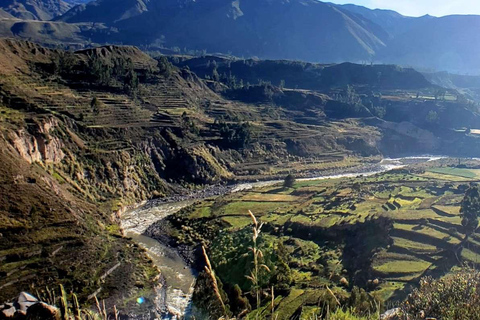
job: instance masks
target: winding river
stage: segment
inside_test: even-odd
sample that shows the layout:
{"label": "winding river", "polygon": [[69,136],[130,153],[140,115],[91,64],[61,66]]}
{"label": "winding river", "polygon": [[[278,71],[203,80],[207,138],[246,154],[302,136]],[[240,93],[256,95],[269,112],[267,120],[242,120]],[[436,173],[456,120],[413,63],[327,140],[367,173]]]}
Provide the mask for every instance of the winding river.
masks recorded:
{"label": "winding river", "polygon": [[[191,299],[195,282],[196,272],[189,267],[175,251],[159,242],[142,234],[149,226],[158,221],[199,200],[229,193],[242,191],[281,183],[280,179],[260,182],[244,183],[231,186],[205,190],[182,197],[174,197],[160,201],[154,201],[148,202],[139,208],[129,211],[122,215],[122,228],[127,236],[131,237],[135,242],[145,249],[155,264],[161,270],[162,280],[157,289],[157,297],[155,302],[164,319],[179,319],[191,313]],[[409,157],[393,159],[385,159],[378,163],[353,172],[331,175],[315,176],[296,180],[303,181],[353,177],[372,175],[403,167],[410,164],[426,162],[441,159],[441,157],[424,156],[426,157]]]}

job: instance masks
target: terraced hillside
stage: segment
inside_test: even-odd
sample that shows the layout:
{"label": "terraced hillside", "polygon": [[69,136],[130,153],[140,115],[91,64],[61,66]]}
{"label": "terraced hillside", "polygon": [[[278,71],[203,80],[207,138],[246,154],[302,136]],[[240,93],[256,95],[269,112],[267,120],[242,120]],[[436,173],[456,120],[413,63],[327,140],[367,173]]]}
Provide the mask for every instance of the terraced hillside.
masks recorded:
{"label": "terraced hillside", "polygon": [[[120,233],[117,216],[127,207],[143,200],[188,192],[201,185],[241,180],[282,178],[288,173],[303,175],[356,169],[379,162],[383,151],[392,146],[403,152],[415,152],[442,139],[414,117],[399,123],[377,117],[375,108],[368,106],[351,87],[320,90],[275,86],[263,82],[242,86],[231,79],[201,79],[189,69],[175,67],[164,57],[154,59],[135,48],[108,46],[75,52],[48,49],[30,42],[1,39],[0,45],[0,138],[2,163],[12,164],[2,169],[0,195],[0,261],[0,300],[8,300],[24,289],[43,288],[52,279],[77,292],[83,304],[96,292],[100,298],[123,300],[126,310],[135,296],[141,295],[152,302],[156,272],[140,250]],[[305,222],[291,216],[290,210],[314,210],[316,204],[308,198],[320,192],[299,190],[299,194],[277,191],[278,212],[269,216],[271,225],[301,227]],[[221,226],[243,227],[247,222],[234,216],[246,208],[266,214],[272,206],[271,201],[260,201],[253,199],[237,204],[216,204],[202,213],[207,221],[214,210],[226,210],[217,221]],[[478,115],[463,104],[435,104],[442,130],[462,122],[466,118],[475,123]],[[386,100],[376,94],[370,97],[388,105],[400,101],[386,117],[393,115],[405,106],[414,109],[412,94],[405,90],[389,91]],[[444,140],[472,152],[476,150],[471,143],[476,138],[474,127],[453,132],[460,138]],[[319,227],[324,228],[336,225],[338,216],[347,221],[348,214],[342,212],[323,215]],[[299,274],[308,288],[311,271],[299,262]],[[383,199],[383,205],[388,209],[406,199]],[[422,103],[416,114],[428,116],[431,105]],[[379,225],[364,216],[360,222],[375,229]],[[308,247],[316,248],[309,238],[298,238]],[[387,209],[380,218],[389,222]],[[419,274],[420,263],[411,274]],[[446,125],[449,113],[454,121]],[[384,269],[379,261],[378,274]],[[404,276],[391,276],[395,281]],[[85,281],[86,274],[94,275]],[[337,228],[348,228],[350,223]],[[331,204],[318,202],[327,207]]]}
{"label": "terraced hillside", "polygon": [[83,304],[95,293],[101,298],[124,299],[126,305],[139,293],[151,301],[156,272],[141,251],[132,246],[128,239],[123,238],[118,228],[118,215],[125,207],[146,199],[184,192],[194,184],[215,183],[241,177],[274,176],[294,167],[303,172],[311,170],[335,170],[360,166],[362,162],[357,155],[365,145],[368,154],[379,155],[374,146],[379,131],[354,120],[306,124],[294,120],[303,115],[284,109],[277,109],[269,102],[254,104],[229,99],[209,89],[206,83],[189,70],[175,68],[163,59],[155,60],[135,48],[110,46],[73,53],[47,49],[32,43],[2,39],[0,45],[0,136],[2,163],[11,164],[2,169],[0,218],[1,301],[15,297],[19,290],[64,284],[68,291],[75,290]]}
{"label": "terraced hillside", "polygon": [[[243,277],[251,271],[249,249],[252,220],[248,213],[250,209],[263,224],[261,237],[261,248],[265,257],[263,261],[271,270],[264,275],[263,284],[265,292],[269,292],[269,285],[274,285],[276,294],[275,305],[279,318],[287,319],[295,315],[307,316],[315,307],[317,315],[323,308],[318,303],[326,303],[329,290],[333,290],[344,306],[349,306],[349,297],[356,287],[365,288],[377,302],[401,299],[426,275],[439,276],[464,263],[477,264],[480,260],[480,237],[478,233],[466,239],[460,216],[460,205],[469,183],[479,182],[479,162],[470,162],[467,167],[458,168],[448,159],[367,177],[296,182],[291,189],[277,185],[248,191],[198,203],[151,227],[146,233],[163,241],[166,235],[172,237],[171,244],[186,252],[184,246],[196,247],[200,242],[207,246],[214,267],[228,294],[234,284],[238,284],[247,297],[252,283]],[[278,259],[286,259],[288,267],[278,265]],[[264,307],[257,312],[270,313],[269,304]],[[279,282],[277,272],[288,273]],[[288,277],[287,289],[282,286]],[[289,255],[281,258],[285,250]]]}

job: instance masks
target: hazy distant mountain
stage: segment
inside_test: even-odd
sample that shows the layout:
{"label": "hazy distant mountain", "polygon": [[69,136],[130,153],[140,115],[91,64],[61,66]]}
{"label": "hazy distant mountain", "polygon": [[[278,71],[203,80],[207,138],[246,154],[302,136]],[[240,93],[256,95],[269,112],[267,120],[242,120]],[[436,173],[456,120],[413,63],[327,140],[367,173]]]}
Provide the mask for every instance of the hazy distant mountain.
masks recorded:
{"label": "hazy distant mountain", "polygon": [[397,12],[392,10],[374,9],[373,10],[365,7],[351,4],[347,4],[343,5],[336,5],[337,7],[362,16],[383,28],[392,38],[406,32],[426,20],[435,19],[434,17],[427,15],[418,18],[405,16],[400,14]]}
{"label": "hazy distant mountain", "polygon": [[396,37],[380,55],[380,59],[389,62],[393,62],[405,65],[410,65],[415,67],[428,68],[435,70],[448,70],[452,72],[468,73],[473,74],[480,74],[480,16],[471,15],[469,16],[454,15],[433,19],[429,19],[411,29],[405,33]]}
{"label": "hazy distant mountain", "polygon": [[230,52],[239,56],[256,56],[266,58],[277,58],[332,62],[370,60],[373,55],[385,46],[383,40],[388,36],[382,28],[361,16],[355,15],[331,5],[314,0],[196,0],[178,1],[174,0],[158,1],[126,0],[99,0],[71,10],[59,19],[68,22],[103,22],[119,29],[120,42],[136,44],[148,44],[155,43],[170,47],[176,47],[215,52]]}
{"label": "hazy distant mountain", "polygon": [[0,8],[0,19],[5,19],[14,18],[13,16],[4,10]]}
{"label": "hazy distant mountain", "polygon": [[[257,57],[267,59],[285,59],[324,63],[339,62],[370,62],[399,64],[423,69],[432,69],[466,73],[480,73],[480,16],[449,16],[441,18],[426,16],[417,18],[404,16],[392,10],[372,10],[365,7],[353,5],[339,5],[313,0],[98,0],[89,2],[84,0],[0,0],[0,7],[10,14],[21,19],[53,20],[66,24],[12,26],[12,21],[4,20],[0,26],[0,36],[14,36],[44,42],[50,37],[49,43],[62,39],[72,39],[67,42],[79,46],[92,44],[117,43],[145,46],[151,48],[172,49],[177,52],[191,51],[232,54],[241,57]],[[0,12],[0,18],[6,14]],[[93,22],[92,28],[87,26]]]}
{"label": "hazy distant mountain", "polygon": [[83,4],[93,1],[91,0],[63,0],[66,2],[72,5],[76,5]]}
{"label": "hazy distant mountain", "polygon": [[1,8],[8,13],[17,18],[27,20],[50,20],[68,11],[73,5],[61,0],[0,0],[0,8]]}
{"label": "hazy distant mountain", "polygon": [[67,22],[106,22],[104,23],[114,24],[122,20],[129,19],[146,11],[149,0],[145,1],[141,0],[100,0],[96,1],[92,1],[75,7],[64,15],[56,19]]}

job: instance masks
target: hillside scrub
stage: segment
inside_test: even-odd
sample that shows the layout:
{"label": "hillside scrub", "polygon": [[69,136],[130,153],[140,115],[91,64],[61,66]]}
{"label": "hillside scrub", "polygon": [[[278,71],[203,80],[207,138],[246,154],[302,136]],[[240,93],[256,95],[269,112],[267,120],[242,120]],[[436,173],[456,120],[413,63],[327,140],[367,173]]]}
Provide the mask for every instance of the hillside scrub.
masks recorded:
{"label": "hillside scrub", "polygon": [[434,279],[430,277],[423,278],[420,282],[420,287],[412,292],[403,304],[402,309],[406,315],[412,319],[419,319],[430,318],[463,320],[480,319],[480,271],[467,267],[457,270],[439,279]]}

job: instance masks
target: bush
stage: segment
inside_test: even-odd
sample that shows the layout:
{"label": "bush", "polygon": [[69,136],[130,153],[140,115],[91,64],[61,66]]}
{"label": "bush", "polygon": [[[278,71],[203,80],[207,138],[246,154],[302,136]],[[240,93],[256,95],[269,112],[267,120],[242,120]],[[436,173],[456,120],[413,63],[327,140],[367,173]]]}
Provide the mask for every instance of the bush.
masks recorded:
{"label": "bush", "polygon": [[420,283],[420,288],[414,290],[408,297],[402,307],[404,314],[412,319],[418,319],[431,317],[441,319],[453,319],[457,320],[480,319],[480,296],[478,292],[480,288],[480,272],[469,268],[463,268],[437,280],[430,277],[423,278]]}
{"label": "bush", "polygon": [[337,309],[334,313],[330,314],[328,318],[330,320],[370,320],[377,319],[379,318],[375,316],[369,317],[361,317],[354,315],[354,313],[349,310],[345,311],[341,309]]}
{"label": "bush", "polygon": [[292,188],[296,181],[295,177],[291,174],[290,174],[286,176],[284,180],[284,187],[287,188]]}
{"label": "bush", "polygon": [[222,120],[216,121],[216,125],[222,138],[222,141],[225,147],[237,149],[244,148],[248,146],[252,140],[252,129],[251,125],[247,122],[239,123],[227,123]]}

